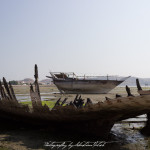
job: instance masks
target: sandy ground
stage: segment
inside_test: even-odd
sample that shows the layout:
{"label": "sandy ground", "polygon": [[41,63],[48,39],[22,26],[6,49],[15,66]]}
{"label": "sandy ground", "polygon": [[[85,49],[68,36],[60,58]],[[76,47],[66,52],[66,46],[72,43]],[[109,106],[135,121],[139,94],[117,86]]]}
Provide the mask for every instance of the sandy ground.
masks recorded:
{"label": "sandy ground", "polygon": [[[115,98],[116,94],[118,94],[124,97],[128,96],[127,95],[125,88],[126,87],[117,87],[111,91],[107,94],[81,94],[82,97],[85,101],[86,103],[86,99],[89,98],[94,102],[92,103],[96,103],[100,101],[104,102],[105,101],[105,97],[107,97],[113,99]],[[68,98],[67,102],[73,101],[76,95],[74,94],[63,94],[65,95],[61,94],[51,94],[57,98],[55,99],[62,97],[62,99],[66,98],[66,97]],[[137,93],[137,88],[135,87],[130,87],[131,91],[132,94],[136,96],[136,95],[140,95]],[[148,88],[143,88],[146,89]]]}
{"label": "sandy ground", "polygon": [[[107,94],[81,94],[82,98],[86,101],[87,98],[89,98],[95,103],[99,102],[100,101],[105,101],[105,97],[108,97],[113,99],[114,97],[115,99],[115,95],[118,94],[124,97],[128,96],[127,95],[125,88],[126,87],[116,87]],[[68,98],[67,102],[68,102],[72,101],[75,97],[77,95],[73,94],[58,94],[59,92],[55,86],[40,86],[40,91],[42,96],[52,96],[55,98],[47,99],[48,100],[56,100],[60,98],[61,96],[62,100],[67,97]],[[14,86],[15,93],[18,94],[29,94],[30,88],[29,86]],[[135,87],[130,87],[131,91],[132,94],[134,95],[138,95],[137,90],[137,88]],[[143,89],[148,89],[148,87],[143,87]]]}

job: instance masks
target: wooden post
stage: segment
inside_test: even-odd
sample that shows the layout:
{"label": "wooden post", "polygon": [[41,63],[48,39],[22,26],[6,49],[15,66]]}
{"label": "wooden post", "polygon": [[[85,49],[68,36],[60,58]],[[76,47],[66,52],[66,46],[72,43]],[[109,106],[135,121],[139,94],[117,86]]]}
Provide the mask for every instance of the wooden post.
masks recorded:
{"label": "wooden post", "polygon": [[40,93],[38,81],[38,68],[36,64],[35,66],[35,73],[34,78],[35,76],[35,83],[34,81],[35,85],[35,93],[32,85],[31,83],[30,88],[30,93],[32,104],[34,111],[37,111],[41,109],[42,107],[42,105]]}
{"label": "wooden post", "polygon": [[66,98],[62,101],[61,106],[63,106],[63,105],[67,100],[69,98]]}
{"label": "wooden post", "polygon": [[0,82],[0,88],[1,98],[4,99],[8,99],[8,98],[2,85],[1,80]]}
{"label": "wooden post", "polygon": [[130,89],[126,84],[126,91],[128,95],[129,96],[133,96],[131,93]]}
{"label": "wooden post", "polygon": [[36,99],[35,92],[34,92],[32,84],[30,86],[30,95],[33,109],[35,112],[36,106],[37,108]]}
{"label": "wooden post", "polygon": [[13,101],[14,99],[17,103],[18,102],[15,95],[13,88],[10,82],[9,81],[9,87],[12,95]]}
{"label": "wooden post", "polygon": [[142,90],[141,85],[140,87],[139,79],[136,79],[136,84],[139,92],[139,90]]}
{"label": "wooden post", "polygon": [[4,97],[5,99],[4,89],[3,89],[1,81],[0,82],[0,92],[2,100]]}
{"label": "wooden post", "polygon": [[35,92],[37,92],[40,98],[41,99],[39,87],[38,80],[38,68],[36,64],[35,65],[35,76],[34,74],[35,80]]}
{"label": "wooden post", "polygon": [[33,86],[34,85],[30,84],[30,91],[33,92],[34,92]]}
{"label": "wooden post", "polygon": [[9,99],[12,100],[13,99],[10,91],[6,80],[3,76],[3,80],[4,86],[7,92]]}
{"label": "wooden post", "polygon": [[52,108],[53,110],[56,106],[60,106],[60,103],[59,103],[61,99],[60,97],[56,102],[53,108]]}
{"label": "wooden post", "polygon": [[85,107],[90,105],[93,104],[91,99],[89,98],[87,98],[87,102],[85,103]]}

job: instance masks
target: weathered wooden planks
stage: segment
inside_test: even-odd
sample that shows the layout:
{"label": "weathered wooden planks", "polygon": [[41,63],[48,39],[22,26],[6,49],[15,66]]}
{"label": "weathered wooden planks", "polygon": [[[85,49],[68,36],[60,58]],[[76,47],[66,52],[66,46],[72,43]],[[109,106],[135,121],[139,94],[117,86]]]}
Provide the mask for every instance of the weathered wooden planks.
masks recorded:
{"label": "weathered wooden planks", "polygon": [[31,83],[30,88],[30,95],[32,103],[33,111],[36,112],[42,112],[40,111],[45,112],[49,112],[49,108],[46,104],[43,106],[42,107],[42,103],[41,99],[39,86],[38,81],[38,68],[36,64],[35,67],[35,76],[34,74],[35,80],[34,84],[35,86],[35,92],[33,86]]}
{"label": "weathered wooden planks", "polygon": [[34,85],[30,85],[30,93],[32,104],[32,110],[26,105],[21,105],[17,100],[13,88],[10,83],[8,84],[5,78],[3,78],[4,87],[0,80],[0,93],[1,97],[0,102],[0,117],[6,118],[10,120],[13,120],[25,123],[37,125],[47,125],[54,128],[58,129],[58,127],[68,130],[83,132],[87,134],[91,134],[99,136],[104,138],[107,137],[111,129],[115,122],[119,121],[147,113],[148,117],[147,126],[146,124],[145,131],[150,130],[150,114],[149,116],[150,108],[150,96],[147,91],[142,91],[138,82],[138,89],[143,92],[147,92],[147,95],[135,96],[132,95],[129,87],[126,85],[127,97],[122,97],[117,94],[115,99],[110,99],[106,97],[106,101],[102,103],[93,104],[91,99],[88,97],[86,104],[80,95],[76,95],[74,101],[67,105],[63,106],[68,98],[65,98],[61,103],[61,98],[57,101],[53,109],[51,111],[47,105],[42,106],[42,102],[41,99],[39,86],[38,81],[38,68],[35,64],[35,76],[34,74],[35,80]]}

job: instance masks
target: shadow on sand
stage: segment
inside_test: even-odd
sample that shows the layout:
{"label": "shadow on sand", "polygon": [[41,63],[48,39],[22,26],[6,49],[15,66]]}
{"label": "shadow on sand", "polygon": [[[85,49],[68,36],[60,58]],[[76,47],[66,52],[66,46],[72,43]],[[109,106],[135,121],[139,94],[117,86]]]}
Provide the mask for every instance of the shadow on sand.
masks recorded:
{"label": "shadow on sand", "polygon": [[[50,149],[57,150],[63,150],[61,149],[68,150],[66,149],[75,150],[92,150],[90,149],[99,150],[128,150],[126,149],[121,147],[122,143],[119,142],[114,135],[111,134],[109,139],[107,142],[109,143],[102,142],[102,140],[97,137],[93,136],[84,135],[79,133],[73,133],[65,132],[61,131],[57,132],[52,131],[52,129],[45,127],[47,128],[39,128],[32,126],[26,126],[20,127],[19,124],[9,124],[4,120],[0,125],[0,148],[5,147],[9,149],[23,149],[21,150],[31,149],[42,150],[40,149],[47,150],[52,150]],[[65,145],[70,145],[68,144],[74,145],[76,145],[72,147],[66,146],[68,147],[61,146],[63,147],[56,147],[46,146],[46,144],[50,144],[52,142],[61,142],[59,143],[65,142]],[[87,145],[94,145],[93,142],[98,142],[93,147]]]}

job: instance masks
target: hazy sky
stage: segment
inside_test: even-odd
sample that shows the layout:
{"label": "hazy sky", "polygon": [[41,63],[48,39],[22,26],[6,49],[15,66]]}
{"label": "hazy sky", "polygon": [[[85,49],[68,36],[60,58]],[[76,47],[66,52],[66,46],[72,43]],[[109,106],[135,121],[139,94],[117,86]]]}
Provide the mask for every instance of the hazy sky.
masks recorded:
{"label": "hazy sky", "polygon": [[105,75],[107,74],[112,75],[129,76],[127,75],[142,77],[150,77],[150,0],[0,0],[0,74],[0,78],[5,77],[9,80],[19,80],[28,77],[33,78],[34,72],[33,73],[34,64],[37,64],[39,68],[39,73],[40,79],[44,79],[46,75],[49,75],[49,71],[57,71],[74,72],[78,74],[99,75]]}

